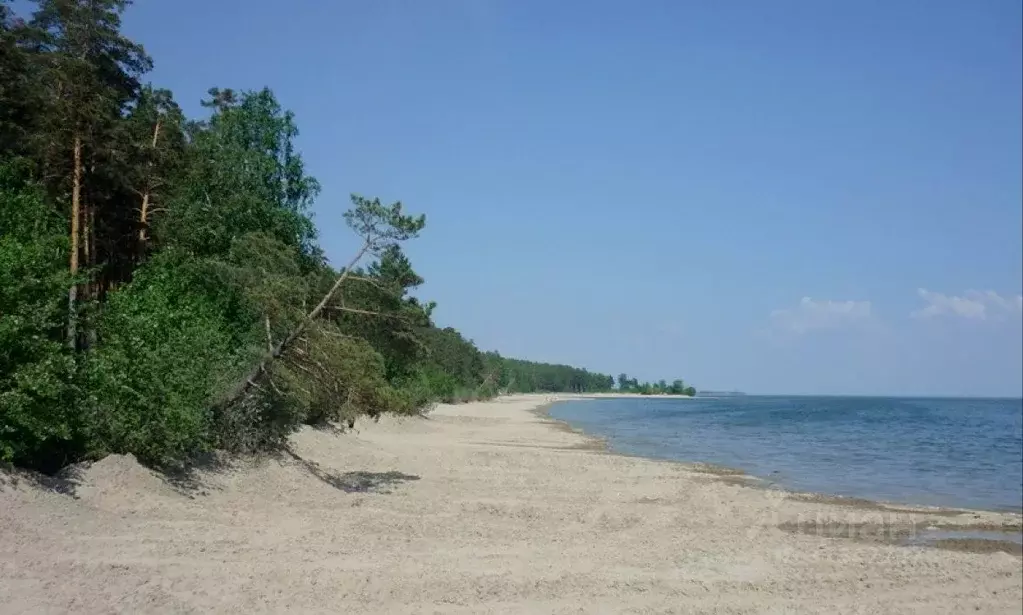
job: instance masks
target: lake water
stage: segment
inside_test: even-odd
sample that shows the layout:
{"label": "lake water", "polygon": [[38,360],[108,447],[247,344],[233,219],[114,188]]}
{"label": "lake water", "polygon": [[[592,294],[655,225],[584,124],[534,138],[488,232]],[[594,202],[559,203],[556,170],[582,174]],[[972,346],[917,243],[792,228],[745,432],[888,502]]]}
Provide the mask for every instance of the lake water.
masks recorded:
{"label": "lake water", "polygon": [[699,461],[740,469],[787,489],[903,503],[1019,512],[1023,505],[1023,400],[749,396],[745,397],[677,399],[659,398],[574,400],[553,405],[551,415],[594,435],[605,437],[615,452],[683,461]]}

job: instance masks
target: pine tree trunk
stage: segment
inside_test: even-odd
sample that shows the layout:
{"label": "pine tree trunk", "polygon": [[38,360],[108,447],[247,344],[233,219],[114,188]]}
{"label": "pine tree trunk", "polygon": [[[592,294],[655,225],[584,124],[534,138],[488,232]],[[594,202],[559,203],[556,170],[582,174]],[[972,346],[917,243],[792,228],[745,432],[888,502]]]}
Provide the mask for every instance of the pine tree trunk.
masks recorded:
{"label": "pine tree trunk", "polygon": [[[80,135],[76,133],[73,138],[73,175],[71,213],[70,258],[69,268],[72,276],[77,275],[79,268],[79,244],[81,213],[80,208],[82,180],[82,144]],[[69,292],[68,346],[73,349],[77,348],[77,311],[78,289],[77,283],[71,285]]]}
{"label": "pine tree trunk", "polygon": [[[152,158],[148,163],[150,174],[146,179],[147,184],[142,197],[140,217],[140,227],[138,237],[140,248],[140,256],[144,256],[147,237],[146,228],[147,230],[151,188],[150,188],[153,163]],[[161,120],[157,118],[154,129],[151,146],[154,155],[158,143],[158,139],[161,127]]]}
{"label": "pine tree trunk", "polygon": [[[85,261],[90,273],[86,285],[86,291],[84,299],[86,302],[97,300],[100,295],[100,278],[96,278],[96,268],[97,252],[95,222],[95,206],[87,202],[83,204],[85,215],[85,227],[83,235],[83,240],[86,246]],[[85,347],[90,348],[96,345],[96,327],[89,317],[83,322]]]}
{"label": "pine tree trunk", "polygon": [[[80,209],[81,211],[82,226],[81,230],[82,260],[86,268],[90,268],[93,262],[92,245],[92,218],[89,206],[86,199],[81,199]],[[92,290],[91,278],[85,282],[78,300],[88,302],[91,296]]]}

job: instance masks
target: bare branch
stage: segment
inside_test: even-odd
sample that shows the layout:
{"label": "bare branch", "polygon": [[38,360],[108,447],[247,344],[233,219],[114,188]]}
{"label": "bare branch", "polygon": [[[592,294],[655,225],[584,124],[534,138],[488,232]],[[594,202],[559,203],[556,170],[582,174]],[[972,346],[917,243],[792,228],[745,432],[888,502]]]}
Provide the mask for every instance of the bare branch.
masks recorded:
{"label": "bare branch", "polygon": [[395,289],[386,287],[375,280],[369,277],[357,275],[353,275],[348,279],[366,282],[385,292],[395,295],[397,294]]}
{"label": "bare branch", "polygon": [[332,330],[326,327],[322,332],[329,335],[346,339],[350,339],[354,340],[359,339],[358,337],[342,333],[339,331]]}
{"label": "bare branch", "polygon": [[335,311],[347,312],[352,313],[366,315],[376,316],[384,318],[402,319],[401,315],[393,314],[388,314],[380,312],[350,308],[342,306],[326,306],[325,309]]}
{"label": "bare branch", "polygon": [[284,397],[284,393],[281,392],[279,388],[275,384],[271,376],[267,373],[266,380],[275,392],[282,397]]}
{"label": "bare branch", "polygon": [[316,377],[316,374],[315,374],[310,370],[299,363],[295,362],[292,362],[292,366],[297,368],[311,376]]}

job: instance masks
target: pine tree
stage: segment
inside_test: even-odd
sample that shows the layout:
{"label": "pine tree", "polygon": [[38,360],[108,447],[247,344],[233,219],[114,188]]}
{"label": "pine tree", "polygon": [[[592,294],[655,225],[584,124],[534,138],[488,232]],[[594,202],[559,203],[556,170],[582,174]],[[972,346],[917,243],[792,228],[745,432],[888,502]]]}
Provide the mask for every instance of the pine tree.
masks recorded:
{"label": "pine tree", "polygon": [[[116,138],[124,109],[136,98],[139,90],[139,76],[151,68],[151,61],[141,46],[120,34],[120,15],[129,3],[125,0],[40,0],[30,23],[34,37],[33,58],[40,73],[47,104],[37,140],[38,156],[42,163],[43,177],[53,198],[67,207],[70,224],[69,270],[72,276],[78,275],[83,263],[94,267],[98,262],[97,232],[109,232],[109,221],[122,214],[111,200],[113,182],[103,180],[112,174],[103,165],[123,152],[123,143]],[[78,345],[78,302],[80,289],[87,296],[94,294],[95,286],[90,282],[81,289],[76,284],[69,293],[68,344]],[[103,228],[97,229],[97,221],[105,222]]]}
{"label": "pine tree", "polygon": [[163,205],[164,193],[182,167],[185,147],[185,119],[171,92],[148,85],[142,88],[138,100],[127,119],[127,128],[132,158],[136,163],[131,170],[131,188],[137,199],[137,228],[132,237],[137,242],[136,253],[140,260],[145,257],[152,233],[151,229],[156,215],[165,211]]}

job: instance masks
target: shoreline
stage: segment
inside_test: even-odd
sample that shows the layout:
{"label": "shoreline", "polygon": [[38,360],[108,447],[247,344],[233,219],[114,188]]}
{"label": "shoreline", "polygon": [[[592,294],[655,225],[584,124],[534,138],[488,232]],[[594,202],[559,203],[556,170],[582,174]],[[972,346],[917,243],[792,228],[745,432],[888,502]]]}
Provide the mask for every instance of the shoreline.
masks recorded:
{"label": "shoreline", "polygon": [[[627,393],[623,394],[568,394],[564,397],[544,404],[539,415],[563,426],[568,430],[600,443],[608,454],[679,464],[691,470],[719,476],[723,480],[754,488],[781,491],[796,499],[841,505],[911,513],[956,514],[976,513],[1012,515],[1019,517],[1020,521],[1014,528],[1004,531],[1018,533],[1023,532],[1023,506],[1017,509],[992,509],[921,504],[910,502],[899,502],[856,496],[845,496],[826,492],[802,491],[775,484],[769,478],[750,474],[744,470],[720,464],[697,460],[687,460],[664,457],[652,457],[612,449],[605,437],[592,434],[550,414],[550,407],[557,403],[589,399],[620,399],[653,397]],[[695,399],[687,396],[663,396],[685,399]]]}
{"label": "shoreline", "polygon": [[[605,395],[580,394],[544,402],[529,411],[552,428],[586,439],[580,448],[604,454],[675,465],[687,471],[707,476],[709,481],[783,495],[786,499],[835,507],[840,510],[868,511],[898,515],[960,518],[954,523],[928,521],[924,530],[918,530],[916,521],[871,520],[855,523],[816,518],[808,524],[801,521],[779,523],[778,527],[783,531],[827,537],[877,542],[903,547],[925,547],[975,553],[1004,552],[1023,557],[1023,514],[1012,511],[933,506],[893,502],[815,492],[804,492],[772,485],[765,479],[739,469],[707,462],[651,457],[613,450],[605,437],[595,435],[551,415],[550,410],[555,404],[586,399],[648,397],[632,394],[613,394]],[[983,519],[962,521],[964,514]]]}
{"label": "shoreline", "polygon": [[[591,434],[565,420],[556,418],[549,412],[554,405],[577,400],[643,398],[652,397],[638,394],[612,394],[575,394],[546,402],[529,411],[554,428],[586,439],[583,448],[604,454],[677,465],[687,471],[707,475],[711,481],[767,492],[782,493],[786,499],[851,509],[918,516],[959,517],[966,515],[980,516],[997,515],[1002,518],[1001,522],[989,520],[948,523],[929,522],[921,533],[933,536],[930,540],[916,541],[918,533],[914,523],[868,523],[854,524],[816,520],[807,528],[800,522],[778,524],[783,531],[836,538],[862,538],[857,534],[867,534],[869,540],[905,547],[920,546],[956,551],[980,553],[1007,552],[1023,557],[1023,512],[925,505],[886,501],[824,493],[799,491],[772,485],[767,479],[749,474],[743,470],[709,462],[653,457],[613,450],[606,437]],[[663,397],[689,399],[693,397],[668,395]]]}
{"label": "shoreline", "polygon": [[[914,522],[868,522],[857,524],[815,520],[809,527],[800,522],[778,524],[783,531],[836,538],[861,538],[864,533],[871,540],[904,547],[920,546],[977,553],[1006,552],[1023,556],[1023,516],[1022,512],[926,505],[794,490],[771,484],[767,479],[750,474],[740,469],[708,462],[652,457],[613,450],[605,437],[595,435],[551,415],[550,410],[555,404],[584,399],[650,397],[636,394],[580,394],[545,402],[529,411],[554,428],[586,439],[580,448],[604,454],[677,465],[687,471],[705,475],[712,481],[766,492],[781,493],[787,499],[849,509],[916,516],[949,517],[998,515],[1002,522],[988,520],[951,523],[928,522],[924,530],[917,530]],[[920,534],[926,538],[918,541]],[[687,400],[692,397],[678,396]]]}
{"label": "shoreline", "polygon": [[[712,473],[676,462],[609,454],[596,440],[544,415],[545,406],[564,397],[529,395],[458,405],[440,405],[424,416],[362,421],[344,435],[307,428],[291,436],[288,455],[260,461],[235,460],[218,471],[199,472],[189,485],[173,484],[127,457],[112,456],[80,469],[73,497],[34,485],[0,469],[0,596],[9,612],[219,612],[480,613],[674,612],[955,613],[961,612],[1014,613],[1023,597],[1023,571],[1014,546],[974,540],[969,530],[1019,521],[1017,516],[989,513],[884,510],[796,499],[776,490],[748,488],[727,474]],[[962,532],[941,544],[906,543],[942,525]]]}

